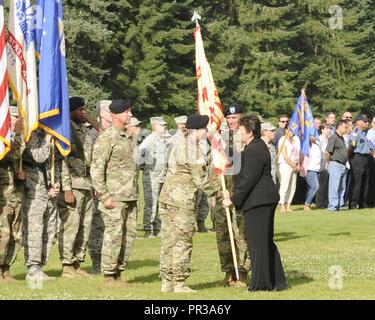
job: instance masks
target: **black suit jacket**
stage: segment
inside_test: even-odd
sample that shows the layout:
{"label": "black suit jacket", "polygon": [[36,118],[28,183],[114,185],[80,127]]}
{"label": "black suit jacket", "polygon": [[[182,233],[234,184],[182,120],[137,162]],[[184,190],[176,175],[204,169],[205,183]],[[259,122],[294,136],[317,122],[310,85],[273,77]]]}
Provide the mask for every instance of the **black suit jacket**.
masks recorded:
{"label": "black suit jacket", "polygon": [[246,211],[252,208],[264,205],[278,204],[279,198],[279,194],[276,186],[272,179],[271,172],[271,158],[267,147],[263,140],[259,138],[255,138],[252,142],[247,145],[241,154],[241,169],[239,174],[234,179],[234,192],[231,199],[236,208]]}

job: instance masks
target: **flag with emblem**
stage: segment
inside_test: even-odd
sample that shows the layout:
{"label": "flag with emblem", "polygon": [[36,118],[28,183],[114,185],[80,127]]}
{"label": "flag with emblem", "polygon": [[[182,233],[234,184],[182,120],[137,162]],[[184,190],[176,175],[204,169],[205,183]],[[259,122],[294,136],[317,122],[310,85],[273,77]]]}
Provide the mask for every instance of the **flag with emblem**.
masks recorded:
{"label": "flag with emblem", "polygon": [[3,0],[0,0],[0,51],[1,55],[0,68],[0,77],[1,81],[0,94],[0,160],[4,158],[7,153],[10,149],[10,128],[11,120],[10,122],[9,103],[8,89],[7,70],[6,40],[4,17],[4,11]]}
{"label": "flag with emblem", "polygon": [[39,67],[39,101],[40,127],[55,137],[56,146],[63,156],[70,154],[71,144],[70,117],[68,85],[65,52],[65,39],[64,34],[63,11],[61,0],[41,0],[36,3],[41,8],[42,18],[42,29],[37,38],[42,37],[38,41],[40,46],[37,50],[40,56]]}
{"label": "flag with emblem", "polygon": [[224,151],[225,145],[219,132],[221,124],[224,118],[223,108],[220,101],[218,91],[215,85],[210,66],[206,57],[201,32],[201,28],[198,23],[194,33],[196,48],[196,72],[198,91],[197,104],[198,102],[198,111],[200,114],[209,116],[210,120],[208,126],[208,135],[211,143],[212,151],[212,163],[216,170],[221,173],[225,173],[225,168],[229,165],[229,161]]}
{"label": "flag with emblem", "polygon": [[310,136],[314,136],[318,141],[319,135],[314,122],[314,118],[304,90],[303,89],[296,105],[295,110],[291,119],[289,127],[289,130],[300,139],[301,149],[304,155],[307,156],[309,155],[310,143]]}
{"label": "flag with emblem", "polygon": [[27,142],[33,130],[38,127],[38,96],[35,47],[35,30],[36,12],[30,0],[11,0],[10,4],[8,34],[7,49],[7,58],[8,76],[9,84],[12,90],[13,97],[17,102],[20,116],[23,121],[24,137]]}

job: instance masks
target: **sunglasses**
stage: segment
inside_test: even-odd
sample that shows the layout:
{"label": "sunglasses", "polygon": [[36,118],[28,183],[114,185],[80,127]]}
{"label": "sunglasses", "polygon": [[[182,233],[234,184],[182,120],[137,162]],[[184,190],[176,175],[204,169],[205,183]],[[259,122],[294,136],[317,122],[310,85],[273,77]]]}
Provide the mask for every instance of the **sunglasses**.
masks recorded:
{"label": "sunglasses", "polygon": [[288,123],[290,121],[288,120],[286,121],[279,121],[282,123]]}

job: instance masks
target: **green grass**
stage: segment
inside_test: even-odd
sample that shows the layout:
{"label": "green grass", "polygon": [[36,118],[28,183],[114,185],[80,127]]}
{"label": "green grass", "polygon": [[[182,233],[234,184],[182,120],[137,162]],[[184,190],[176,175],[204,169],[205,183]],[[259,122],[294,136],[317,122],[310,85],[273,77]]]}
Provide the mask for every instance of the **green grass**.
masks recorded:
{"label": "green grass", "polygon": [[[12,284],[0,285],[0,299],[358,299],[375,299],[375,209],[350,211],[337,214],[330,214],[323,210],[305,213],[298,206],[293,214],[276,214],[275,239],[281,255],[290,289],[283,292],[268,292],[250,293],[238,288],[224,288],[220,285],[223,275],[220,270],[215,233],[195,234],[192,262],[192,275],[188,280],[188,284],[199,292],[192,294],[160,294],[160,281],[158,277],[158,266],[160,247],[160,239],[142,239],[141,223],[128,269],[125,273],[125,278],[135,286],[123,289],[108,289],[101,287],[102,278],[99,276],[87,279],[67,280],[60,278],[56,281],[45,283],[42,290],[31,290],[25,280]],[[333,265],[340,265],[344,271],[343,290],[333,290],[328,287],[329,269]],[[45,271],[51,276],[60,276],[61,268],[55,246]],[[22,251],[11,271],[19,281],[24,279],[27,270],[23,263],[23,253]],[[89,271],[91,262],[89,256],[83,268]]]}

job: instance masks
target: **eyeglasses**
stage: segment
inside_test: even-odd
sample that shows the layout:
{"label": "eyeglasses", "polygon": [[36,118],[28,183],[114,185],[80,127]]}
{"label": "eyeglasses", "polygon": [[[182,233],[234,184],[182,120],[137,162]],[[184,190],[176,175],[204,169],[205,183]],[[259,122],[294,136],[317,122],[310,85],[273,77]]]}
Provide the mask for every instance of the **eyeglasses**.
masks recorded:
{"label": "eyeglasses", "polygon": [[282,123],[288,123],[290,121],[288,120],[286,121],[279,121]]}

